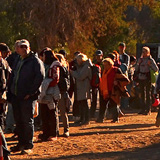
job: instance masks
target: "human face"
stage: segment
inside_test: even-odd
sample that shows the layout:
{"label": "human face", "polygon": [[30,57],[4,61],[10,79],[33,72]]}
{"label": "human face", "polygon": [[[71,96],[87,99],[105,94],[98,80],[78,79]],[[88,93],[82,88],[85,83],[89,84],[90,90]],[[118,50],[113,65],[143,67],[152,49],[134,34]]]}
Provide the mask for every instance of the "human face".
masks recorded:
{"label": "human face", "polygon": [[142,49],[142,55],[144,58],[149,56],[149,53],[146,49]]}
{"label": "human face", "polygon": [[80,65],[83,63],[81,58],[77,58],[77,64]]}
{"label": "human face", "polygon": [[120,46],[118,47],[119,51],[119,54],[123,55],[121,54],[125,53],[125,51],[126,47],[124,46]]}
{"label": "human face", "polygon": [[96,58],[97,62],[101,63],[100,62],[102,61],[103,57],[103,55],[97,55]]}
{"label": "human face", "polygon": [[104,70],[108,70],[112,67],[111,66],[108,62],[103,62]]}
{"label": "human face", "polygon": [[18,52],[20,52],[18,54],[23,58],[24,58],[28,55],[30,51],[30,47],[29,47],[25,45],[20,45],[19,48]]}
{"label": "human face", "polygon": [[19,55],[19,50],[20,46],[18,45],[16,45],[15,48],[15,53],[16,51]]}

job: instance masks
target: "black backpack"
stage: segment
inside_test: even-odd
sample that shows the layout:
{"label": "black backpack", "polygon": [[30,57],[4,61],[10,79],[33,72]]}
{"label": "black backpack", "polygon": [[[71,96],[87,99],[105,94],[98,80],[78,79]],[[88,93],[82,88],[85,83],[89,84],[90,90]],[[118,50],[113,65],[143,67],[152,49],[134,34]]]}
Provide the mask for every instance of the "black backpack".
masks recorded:
{"label": "black backpack", "polygon": [[62,67],[61,65],[60,70],[60,76],[58,86],[61,92],[65,91],[69,91],[68,90],[70,87],[70,78],[68,69],[66,67]]}

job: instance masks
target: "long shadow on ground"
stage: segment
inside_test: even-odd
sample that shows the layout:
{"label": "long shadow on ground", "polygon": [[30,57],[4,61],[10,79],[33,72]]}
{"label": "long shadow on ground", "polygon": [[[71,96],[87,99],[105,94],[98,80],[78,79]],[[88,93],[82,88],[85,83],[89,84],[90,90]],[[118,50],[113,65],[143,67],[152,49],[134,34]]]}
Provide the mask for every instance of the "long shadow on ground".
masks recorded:
{"label": "long shadow on ground", "polygon": [[71,132],[70,136],[77,136],[75,137],[79,136],[92,135],[99,133],[97,134],[108,134],[123,133],[138,132],[148,131],[157,130],[159,129],[157,128],[153,129],[144,129],[130,130],[122,130],[114,131],[116,130],[112,131],[109,130],[105,131],[101,131],[89,132],[75,133],[76,134],[72,133]]}
{"label": "long shadow on ground", "polygon": [[[160,151],[159,153],[160,146],[160,142],[156,144],[154,144],[152,145],[144,148],[140,148],[136,149],[133,151],[128,151],[116,152],[112,152],[94,153],[85,153],[77,155],[66,156],[58,157],[59,158],[51,157],[45,159],[43,158],[34,159],[37,160],[159,160],[160,158]],[[23,159],[18,159],[21,160]]]}
{"label": "long shadow on ground", "polygon": [[152,124],[129,124],[125,125],[111,126],[98,126],[86,128],[79,129],[81,130],[96,129],[107,129],[105,128],[114,129],[133,129],[144,128],[153,127],[154,126],[153,122]]}
{"label": "long shadow on ground", "polygon": [[[112,126],[99,126],[87,128],[81,128],[80,130],[86,131],[85,130],[87,131],[87,132],[75,133],[71,133],[70,136],[78,136],[93,135],[98,133],[99,134],[106,134],[121,133],[125,133],[136,132],[134,131],[138,132],[147,131],[158,130],[160,129],[152,126],[155,126],[152,124],[130,124],[128,125]],[[88,133],[88,129],[89,130],[92,130],[93,128],[94,130],[97,129],[97,131],[92,131],[94,132],[90,131]],[[148,128],[150,127],[154,127],[152,128]],[[101,130],[102,129],[104,130]]]}

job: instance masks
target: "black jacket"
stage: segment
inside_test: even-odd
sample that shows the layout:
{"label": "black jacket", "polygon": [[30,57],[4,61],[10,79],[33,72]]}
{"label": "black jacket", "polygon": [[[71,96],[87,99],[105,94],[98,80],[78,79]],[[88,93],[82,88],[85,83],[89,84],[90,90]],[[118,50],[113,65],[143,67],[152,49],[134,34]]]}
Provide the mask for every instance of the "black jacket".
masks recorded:
{"label": "black jacket", "polygon": [[28,57],[24,58],[26,59],[21,59],[21,57],[19,55],[15,61],[15,64],[13,68],[10,80],[9,87],[9,92],[16,96],[20,99],[25,99],[23,98],[27,95],[29,95],[34,98],[32,99],[37,99],[40,92],[40,87],[45,75],[45,71],[43,63],[37,56],[37,55],[32,52],[30,52]]}

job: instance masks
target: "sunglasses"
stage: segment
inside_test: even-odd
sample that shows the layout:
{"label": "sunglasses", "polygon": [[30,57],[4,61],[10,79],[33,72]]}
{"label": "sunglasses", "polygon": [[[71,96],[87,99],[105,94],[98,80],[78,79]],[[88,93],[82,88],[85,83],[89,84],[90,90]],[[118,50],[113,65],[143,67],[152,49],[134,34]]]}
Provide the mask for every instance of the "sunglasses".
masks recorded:
{"label": "sunglasses", "polygon": [[25,45],[20,45],[20,48],[27,48],[27,46]]}

